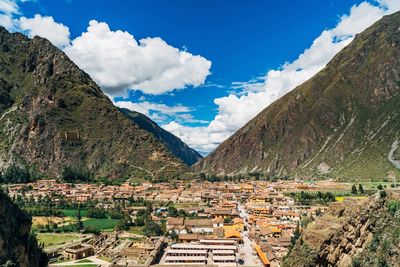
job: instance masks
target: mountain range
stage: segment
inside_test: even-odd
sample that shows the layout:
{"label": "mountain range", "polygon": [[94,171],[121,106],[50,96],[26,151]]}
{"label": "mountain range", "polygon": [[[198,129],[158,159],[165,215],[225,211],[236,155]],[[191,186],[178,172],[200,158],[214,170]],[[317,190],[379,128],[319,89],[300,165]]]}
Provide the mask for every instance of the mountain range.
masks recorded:
{"label": "mountain range", "polygon": [[353,41],[339,53],[316,75],[267,107],[254,118],[224,142],[213,152],[194,166],[196,171],[215,175],[235,175],[249,173],[259,173],[270,176],[311,177],[320,177],[346,179],[384,179],[399,174],[400,162],[399,140],[400,132],[400,12],[383,18],[355,37]]}
{"label": "mountain range", "polygon": [[97,176],[111,177],[146,177],[153,178],[178,176],[189,171],[188,166],[201,157],[198,153],[191,149],[178,138],[164,130],[144,115],[115,107],[109,99],[86,73],[80,69],[61,51],[44,38],[36,37],[30,39],[19,33],[11,33],[0,27],[0,171],[12,165],[28,167],[49,177],[58,177],[65,167],[71,166],[91,171]]}

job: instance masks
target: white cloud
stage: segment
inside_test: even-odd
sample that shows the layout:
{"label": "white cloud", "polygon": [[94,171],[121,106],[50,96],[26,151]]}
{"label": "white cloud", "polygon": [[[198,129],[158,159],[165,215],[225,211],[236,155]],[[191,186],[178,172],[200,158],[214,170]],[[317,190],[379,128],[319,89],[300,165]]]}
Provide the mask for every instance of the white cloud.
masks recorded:
{"label": "white cloud", "polygon": [[40,14],[36,14],[33,18],[19,17],[21,16],[19,3],[30,1],[28,0],[0,0],[0,26],[4,27],[8,30],[12,32],[18,31],[23,32],[31,38],[37,35],[46,38],[50,41],[56,46],[61,48],[69,44],[69,37],[70,35],[69,28],[62,24],[54,21],[53,17],[49,16],[41,16]]}
{"label": "white cloud", "polygon": [[19,8],[16,2],[17,1],[4,0],[0,0],[0,11],[6,14],[15,14],[19,13]]}
{"label": "white cloud", "polygon": [[159,123],[167,123],[173,120],[178,122],[207,123],[206,121],[195,120],[190,113],[194,110],[192,108],[178,104],[179,105],[169,106],[164,104],[154,103],[147,101],[141,101],[136,103],[129,101],[114,101],[114,105],[115,105],[121,108],[125,108],[130,110],[139,112],[149,117]]}
{"label": "white cloud", "polygon": [[15,26],[14,16],[19,14],[19,7],[17,3],[17,1],[5,0],[0,0],[0,26],[2,26],[11,31],[14,30]]}
{"label": "white cloud", "polygon": [[41,16],[40,14],[36,14],[33,18],[20,17],[18,21],[19,27],[22,31],[27,33],[30,38],[34,37],[35,35],[43,37],[47,39],[51,42],[57,47],[62,48],[69,45],[70,39],[70,33],[68,27],[60,23],[54,21],[53,17],[47,16]]}
{"label": "white cloud", "polygon": [[93,20],[90,22],[86,32],[72,41],[72,45],[65,48],[65,52],[100,85],[105,92],[113,96],[124,95],[127,89],[137,89],[148,94],[162,94],[177,89],[182,89],[188,86],[199,86],[203,84],[206,78],[210,73],[211,62],[201,56],[193,55],[186,51],[182,51],[169,45],[160,38],[145,38],[138,41],[129,33],[118,30],[113,32],[106,23]]}
{"label": "white cloud", "polygon": [[341,16],[339,22],[335,28],[323,31],[320,36],[315,39],[310,47],[305,50],[294,62],[284,64],[281,68],[268,71],[265,76],[260,79],[253,79],[248,82],[235,82],[231,85],[233,89],[241,89],[241,91],[232,93],[225,97],[215,99],[214,102],[218,107],[218,113],[214,119],[207,127],[188,127],[176,122],[171,122],[163,126],[166,129],[178,136],[190,146],[200,151],[209,152],[213,150],[218,145],[274,101],[290,91],[310,78],[323,68],[332,58],[337,53],[352,41],[354,35],[361,32],[383,16],[394,12],[400,9],[400,0],[380,0],[374,5],[366,1],[352,7],[348,15]]}

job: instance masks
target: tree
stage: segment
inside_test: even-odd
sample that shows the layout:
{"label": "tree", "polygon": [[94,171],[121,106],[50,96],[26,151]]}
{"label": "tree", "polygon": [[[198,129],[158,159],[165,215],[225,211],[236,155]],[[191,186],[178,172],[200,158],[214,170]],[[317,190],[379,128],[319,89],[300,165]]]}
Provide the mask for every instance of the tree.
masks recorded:
{"label": "tree", "polygon": [[11,165],[11,166],[7,168],[5,172],[1,175],[0,176],[0,182],[7,183],[28,183],[33,181],[33,180],[28,170],[25,169],[15,165]]}
{"label": "tree", "polygon": [[115,227],[116,230],[118,231],[125,230],[125,231],[129,229],[130,225],[129,220],[126,218],[124,217],[120,219],[117,223]]}
{"label": "tree", "polygon": [[357,194],[357,189],[355,184],[353,184],[351,188],[351,193],[353,194]]}
{"label": "tree", "polygon": [[362,185],[363,184],[359,184],[358,191],[361,193],[359,194],[364,194],[364,189]]}
{"label": "tree", "polygon": [[174,230],[172,230],[170,234],[170,238],[174,241],[176,242],[177,241],[179,237],[178,233]]}
{"label": "tree", "polygon": [[383,187],[380,183],[377,187],[378,190],[382,190],[383,188]]}
{"label": "tree", "polygon": [[387,195],[386,191],[384,190],[382,190],[379,192],[380,198],[385,198]]}
{"label": "tree", "polygon": [[62,175],[62,179],[66,182],[70,183],[79,182],[89,182],[93,180],[93,176],[89,171],[85,170],[82,168],[67,166],[63,168]]}
{"label": "tree", "polygon": [[96,208],[91,208],[93,209],[89,209],[87,213],[87,217],[94,218],[107,218],[107,214],[105,210],[104,209]]}
{"label": "tree", "polygon": [[227,217],[225,218],[224,219],[224,223],[228,224],[232,223],[232,218],[231,217]]}
{"label": "tree", "polygon": [[84,229],[84,226],[82,220],[81,211],[79,206],[77,213],[77,216],[76,227],[78,231],[80,231]]}
{"label": "tree", "polygon": [[168,207],[168,216],[173,217],[178,217],[179,213],[178,215],[178,210],[174,207],[170,206],[172,207]]}
{"label": "tree", "polygon": [[150,220],[148,221],[147,221],[145,226],[144,233],[145,235],[149,237],[152,236],[159,236],[163,235],[163,232],[161,226],[154,222],[155,221]]}

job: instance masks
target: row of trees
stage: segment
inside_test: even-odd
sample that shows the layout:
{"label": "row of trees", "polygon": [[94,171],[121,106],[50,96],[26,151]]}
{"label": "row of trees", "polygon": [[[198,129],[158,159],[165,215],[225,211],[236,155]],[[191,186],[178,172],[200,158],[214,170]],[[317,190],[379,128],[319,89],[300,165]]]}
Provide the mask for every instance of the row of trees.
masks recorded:
{"label": "row of trees", "polygon": [[295,199],[297,203],[304,205],[309,205],[312,203],[326,203],[333,202],[335,201],[335,197],[333,193],[331,192],[320,192],[320,191],[315,193],[302,191],[299,193],[295,193],[293,192],[289,194]]}
{"label": "row of trees", "polygon": [[0,183],[27,183],[32,182],[37,180],[36,174],[35,176],[33,172],[25,168],[20,167],[16,165],[11,165],[2,173],[0,173]]}
{"label": "row of trees", "polygon": [[354,194],[364,194],[364,189],[361,183],[360,185],[359,183],[358,188],[358,192],[357,190],[357,186],[354,184],[353,184],[351,189],[351,193]]}

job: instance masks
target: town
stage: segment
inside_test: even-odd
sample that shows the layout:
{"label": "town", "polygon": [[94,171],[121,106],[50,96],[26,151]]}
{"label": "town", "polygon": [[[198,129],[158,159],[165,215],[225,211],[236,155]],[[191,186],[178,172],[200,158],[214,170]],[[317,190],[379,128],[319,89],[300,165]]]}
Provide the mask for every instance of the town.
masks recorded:
{"label": "town", "polygon": [[352,184],[329,181],[314,182],[290,181],[270,181],[214,182],[174,181],[170,183],[126,182],[120,185],[84,184],[73,184],[61,183],[55,180],[40,180],[33,183],[8,185],[5,189],[11,198],[33,216],[33,230],[50,258],[50,266],[91,266],[168,266],[172,265],[245,266],[278,266],[302,228],[314,217],[320,215],[334,199],[331,190],[348,192]]}

